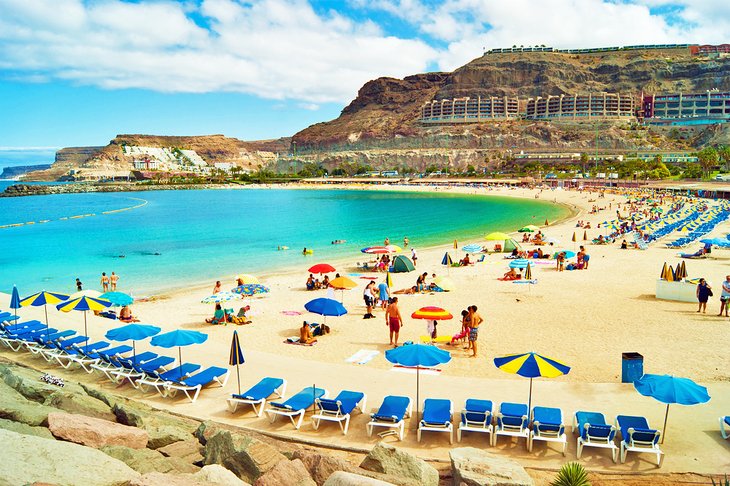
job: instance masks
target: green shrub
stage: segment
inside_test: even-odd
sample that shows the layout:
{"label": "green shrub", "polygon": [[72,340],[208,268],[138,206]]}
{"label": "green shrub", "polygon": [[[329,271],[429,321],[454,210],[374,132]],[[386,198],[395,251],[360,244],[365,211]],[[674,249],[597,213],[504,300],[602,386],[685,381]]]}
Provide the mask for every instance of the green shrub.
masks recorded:
{"label": "green shrub", "polygon": [[723,481],[721,478],[717,483],[716,483],[714,479],[712,479],[712,485],[715,486],[730,486],[730,480],[726,474]]}
{"label": "green shrub", "polygon": [[563,464],[555,479],[551,482],[551,486],[590,486],[587,473],[584,467],[580,463],[574,462]]}

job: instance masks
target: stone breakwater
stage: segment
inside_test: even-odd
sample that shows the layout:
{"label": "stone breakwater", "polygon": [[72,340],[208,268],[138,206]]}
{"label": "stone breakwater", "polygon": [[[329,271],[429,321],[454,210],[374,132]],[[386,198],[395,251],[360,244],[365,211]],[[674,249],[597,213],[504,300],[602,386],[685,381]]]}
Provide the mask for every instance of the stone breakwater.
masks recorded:
{"label": "stone breakwater", "polygon": [[72,184],[46,185],[24,184],[15,184],[6,188],[4,192],[0,193],[0,197],[13,197],[43,195],[58,194],[86,193],[97,192],[103,193],[116,192],[129,192],[159,190],[190,190],[205,189],[228,188],[236,188],[241,186],[233,184],[229,185],[221,184],[151,184],[147,183],[141,184],[130,183],[120,184],[104,184],[82,183],[76,183]]}

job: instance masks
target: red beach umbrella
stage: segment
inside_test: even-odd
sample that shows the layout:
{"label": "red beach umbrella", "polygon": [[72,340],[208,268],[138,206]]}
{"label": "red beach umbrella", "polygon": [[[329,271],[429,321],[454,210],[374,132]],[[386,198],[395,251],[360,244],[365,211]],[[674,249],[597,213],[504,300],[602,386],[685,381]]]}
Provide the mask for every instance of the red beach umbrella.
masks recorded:
{"label": "red beach umbrella", "polygon": [[309,272],[311,273],[318,274],[324,274],[334,272],[336,271],[334,267],[328,264],[324,263],[319,263],[309,268]]}
{"label": "red beach umbrella", "polygon": [[415,319],[440,320],[448,320],[453,318],[452,314],[442,308],[434,306],[426,306],[428,307],[423,307],[412,313],[411,317]]}

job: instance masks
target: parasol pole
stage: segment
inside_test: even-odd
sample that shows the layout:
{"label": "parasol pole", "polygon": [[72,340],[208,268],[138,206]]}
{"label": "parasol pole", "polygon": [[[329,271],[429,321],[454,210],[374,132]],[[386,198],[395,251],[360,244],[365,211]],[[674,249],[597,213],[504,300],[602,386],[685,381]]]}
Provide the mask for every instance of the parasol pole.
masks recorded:
{"label": "parasol pole", "polygon": [[666,410],[665,412],[664,425],[663,425],[661,442],[663,445],[666,434],[666,429],[668,416],[669,408],[670,404],[667,404]]}
{"label": "parasol pole", "polygon": [[240,375],[239,369],[239,365],[237,363],[236,365],[237,378],[238,386],[238,393],[240,396],[241,392]]}
{"label": "parasol pole", "polygon": [[85,330],[84,331],[86,340],[85,338],[85,341],[87,346],[88,346],[89,336],[88,338],[87,321],[87,311],[84,311],[84,326]]}
{"label": "parasol pole", "polygon": [[530,381],[529,389],[528,404],[528,416],[529,416],[531,408],[531,399],[532,389],[533,379],[531,376]]}
{"label": "parasol pole", "polygon": [[[48,334],[49,324],[47,312],[47,304],[44,304],[44,308],[46,324],[46,330]],[[17,314],[17,309],[16,312]]]}
{"label": "parasol pole", "polygon": [[420,387],[420,365],[417,365],[417,390],[416,409],[416,413],[415,420],[417,428],[418,426],[419,409],[420,399],[419,395]]}
{"label": "parasol pole", "polygon": [[182,373],[182,370],[181,365],[182,367],[181,350],[181,346],[178,346],[179,354],[179,363],[180,379],[181,381],[183,377]]}

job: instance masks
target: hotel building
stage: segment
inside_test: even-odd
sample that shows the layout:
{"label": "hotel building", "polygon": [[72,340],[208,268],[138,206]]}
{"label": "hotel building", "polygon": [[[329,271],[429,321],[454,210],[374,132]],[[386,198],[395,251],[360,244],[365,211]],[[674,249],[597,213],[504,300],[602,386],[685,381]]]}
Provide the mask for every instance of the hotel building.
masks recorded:
{"label": "hotel building", "polygon": [[479,97],[474,98],[468,97],[429,101],[422,106],[420,121],[424,123],[471,123],[483,121],[514,119],[520,117],[518,97]]}
{"label": "hotel building", "polygon": [[564,95],[530,98],[527,101],[525,117],[529,119],[568,119],[577,120],[634,117],[637,109],[635,97],[631,95],[612,93],[590,93],[582,95]]}
{"label": "hotel building", "polygon": [[708,91],[704,93],[686,94],[680,93],[661,95],[642,95],[642,113],[645,123],[660,125],[685,125],[722,123],[730,121],[730,92]]}

